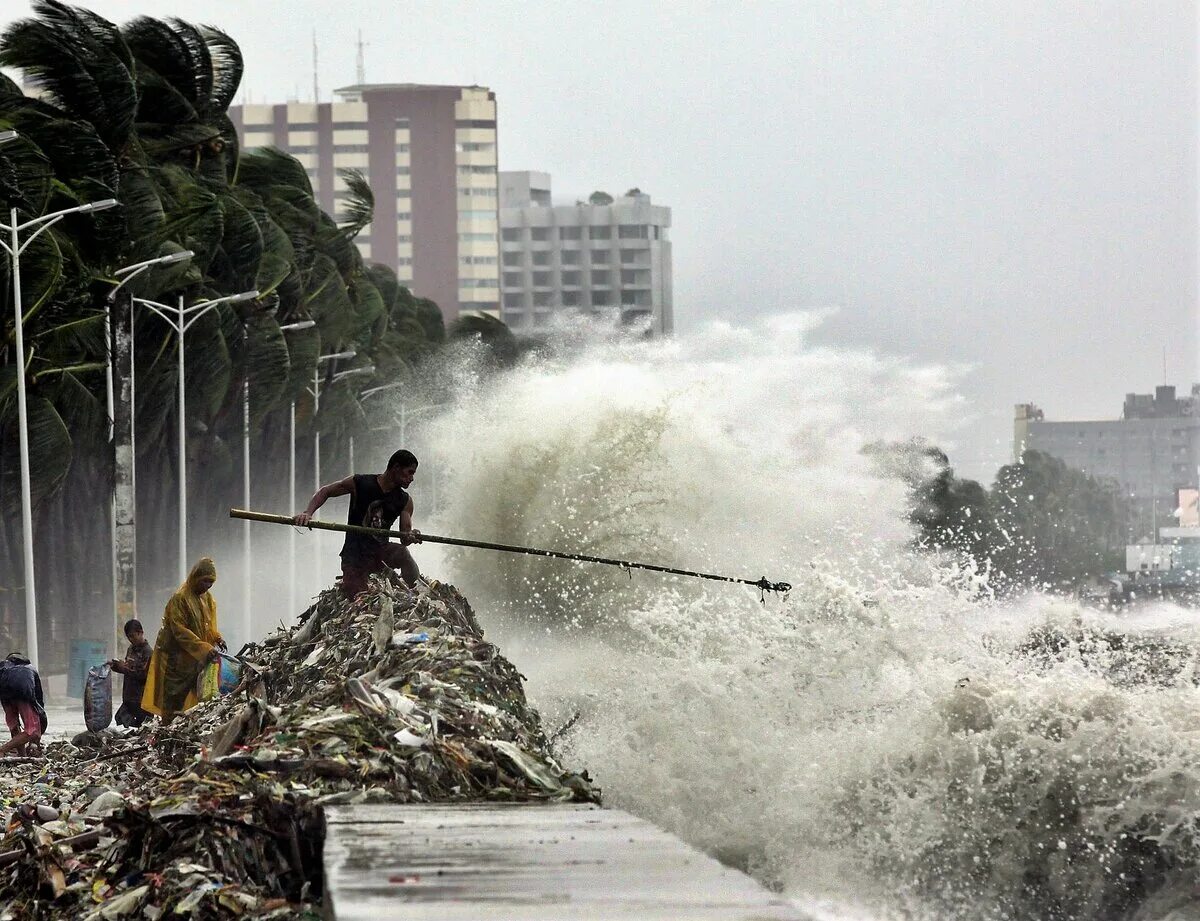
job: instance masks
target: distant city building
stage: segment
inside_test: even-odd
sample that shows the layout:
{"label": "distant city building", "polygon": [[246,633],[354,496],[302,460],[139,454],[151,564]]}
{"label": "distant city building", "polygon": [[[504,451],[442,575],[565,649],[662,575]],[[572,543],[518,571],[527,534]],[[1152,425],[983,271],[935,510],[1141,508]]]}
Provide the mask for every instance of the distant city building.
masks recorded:
{"label": "distant city building", "polygon": [[349,192],[337,169],[356,168],[365,174],[375,198],[374,221],[356,241],[365,260],[390,266],[415,294],[436,300],[448,321],[464,310],[500,314],[498,223],[496,96],[486,88],[408,84],[362,84],[335,90],[336,102],[233,106],[230,112],[244,150],[273,146],[294,155],[306,169],[322,209],[338,218]]}
{"label": "distant city building", "polygon": [[544,172],[500,172],[500,215],[502,262],[502,319],[515,331],[524,332],[547,325],[551,317],[560,312],[617,312],[624,323],[647,323],[655,334],[669,334],[673,328],[670,208],[652,204],[650,196],[635,190],[606,204],[552,205],[549,175]]}
{"label": "distant city building", "polygon": [[1017,404],[1014,423],[1014,456],[1018,461],[1026,450],[1035,450],[1058,458],[1072,467],[1097,478],[1116,480],[1131,504],[1133,536],[1154,538],[1158,528],[1175,525],[1180,489],[1196,488],[1200,477],[1200,383],[1185,397],[1177,397],[1174,386],[1158,386],[1153,394],[1127,394],[1121,419],[1096,421],[1046,421],[1043,412],[1033,404]]}

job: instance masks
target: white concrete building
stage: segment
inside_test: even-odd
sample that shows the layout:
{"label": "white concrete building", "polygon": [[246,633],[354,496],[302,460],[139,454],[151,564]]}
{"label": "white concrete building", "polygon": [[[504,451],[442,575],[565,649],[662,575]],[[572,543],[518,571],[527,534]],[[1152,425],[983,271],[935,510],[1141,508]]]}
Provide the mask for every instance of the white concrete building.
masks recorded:
{"label": "white concrete building", "polygon": [[652,204],[650,196],[636,190],[607,204],[552,205],[548,173],[526,172],[500,172],[501,278],[501,317],[515,332],[527,332],[546,325],[558,312],[612,313],[628,324],[646,323],[656,336],[673,331],[672,266],[669,236],[671,208]]}

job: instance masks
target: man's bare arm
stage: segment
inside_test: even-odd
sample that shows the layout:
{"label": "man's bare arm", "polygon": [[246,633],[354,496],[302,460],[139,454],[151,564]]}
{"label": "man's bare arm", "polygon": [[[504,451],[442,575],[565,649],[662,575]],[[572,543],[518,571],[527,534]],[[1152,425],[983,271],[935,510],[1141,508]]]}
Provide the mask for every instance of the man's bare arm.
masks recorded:
{"label": "man's bare arm", "polygon": [[354,495],[354,483],[353,476],[349,476],[344,479],[327,484],[318,489],[311,499],[305,511],[294,516],[293,522],[300,526],[308,525],[315,514],[328,499],[348,495]]}
{"label": "man's bare arm", "polygon": [[404,545],[421,542],[421,537],[420,532],[412,527],[412,521],[414,506],[412,498],[410,497],[406,506],[399,518],[399,529],[409,534],[409,538],[402,538],[400,542]]}

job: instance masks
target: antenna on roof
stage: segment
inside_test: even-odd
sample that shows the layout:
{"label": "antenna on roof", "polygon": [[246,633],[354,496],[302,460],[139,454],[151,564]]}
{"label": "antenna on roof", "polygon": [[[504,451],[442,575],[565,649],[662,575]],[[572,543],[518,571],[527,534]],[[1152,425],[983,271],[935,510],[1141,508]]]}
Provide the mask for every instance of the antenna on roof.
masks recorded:
{"label": "antenna on roof", "polygon": [[356,64],[356,82],[361,85],[366,83],[365,72],[364,49],[366,44],[363,40],[361,30],[358,30]]}
{"label": "antenna on roof", "polygon": [[312,33],[312,68],[313,90],[313,99],[314,103],[319,103],[318,64],[318,49],[315,28]]}

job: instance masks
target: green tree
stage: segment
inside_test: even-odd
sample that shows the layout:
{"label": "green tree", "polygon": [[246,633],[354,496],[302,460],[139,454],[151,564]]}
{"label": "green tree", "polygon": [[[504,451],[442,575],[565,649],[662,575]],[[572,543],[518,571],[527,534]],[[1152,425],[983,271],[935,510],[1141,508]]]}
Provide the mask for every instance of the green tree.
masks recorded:
{"label": "green tree", "polygon": [[[350,193],[341,224],[319,209],[303,166],[279,150],[242,153],[228,111],[242,77],[242,56],[234,39],[217,29],[143,16],[120,28],[95,14],[52,0],[35,0],[32,17],[11,24],[0,38],[0,66],[16,69],[40,90],[35,99],[0,74],[0,128],[16,128],[20,139],[0,148],[0,208],[18,207],[23,219],[112,196],[122,207],[94,215],[67,217],[40,236],[21,258],[26,354],[15,355],[9,263],[0,258],[0,588],[20,586],[15,387],[20,372],[28,384],[39,575],[50,641],[80,632],[78,612],[107,608],[107,517],[112,471],[104,404],[105,317],[117,267],[187,248],[196,254],[190,262],[144,274],[126,289],[158,301],[199,300],[257,288],[258,302],[216,308],[189,330],[186,347],[190,461],[204,476],[190,478],[197,543],[221,531],[230,497],[238,495],[242,382],[250,380],[254,478],[263,502],[278,505],[286,478],[289,407],[295,401],[300,429],[349,436],[365,419],[356,393],[375,383],[401,379],[446,338],[437,305],[406,292],[385,267],[364,265],[353,240],[372,220],[370,187],[359,173],[343,174]],[[171,327],[149,312],[137,314],[135,340],[140,572],[151,577],[150,595],[168,585],[174,573],[174,523],[177,344]],[[353,363],[376,366],[376,374],[333,385],[333,364],[317,365],[318,354],[352,349],[359,353]],[[318,369],[327,377],[319,415],[314,413],[309,388]],[[284,335],[280,326],[309,318],[316,327]],[[335,454],[344,437],[325,441]]]}
{"label": "green tree", "polygon": [[995,530],[990,556],[996,568],[1011,584],[1060,587],[1117,567],[1124,544],[1125,503],[1115,483],[1101,481],[1070,467],[1057,458],[1037,451],[1027,451],[1020,462],[1001,467],[988,499]]}

